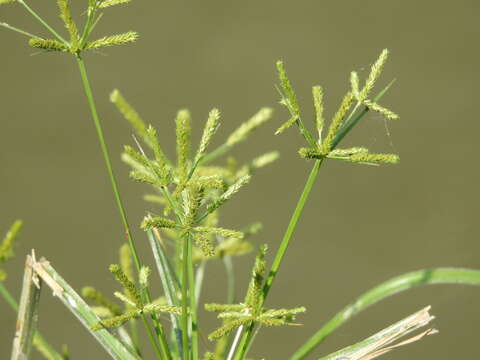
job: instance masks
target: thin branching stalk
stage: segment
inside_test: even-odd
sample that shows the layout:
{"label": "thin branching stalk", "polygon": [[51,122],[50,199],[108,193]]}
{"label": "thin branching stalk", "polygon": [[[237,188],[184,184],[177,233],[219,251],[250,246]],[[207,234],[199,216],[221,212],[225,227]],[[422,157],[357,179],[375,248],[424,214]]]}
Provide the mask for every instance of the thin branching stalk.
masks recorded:
{"label": "thin branching stalk", "polygon": [[31,8],[26,4],[24,0],[15,0],[19,3],[40,23],[53,35],[60,41],[64,44],[66,45],[70,44],[60,35],[46,22]]}
{"label": "thin branching stalk", "polygon": [[[324,158],[316,160],[298,201],[280,245],[276,253],[268,276],[263,288],[262,306],[264,301],[265,302],[273,282],[277,275],[278,271],[290,242],[292,236],[314,183],[317,177]],[[366,106],[358,115],[354,117],[358,107],[356,107],[350,113],[345,122],[345,126],[340,129],[337,136],[332,140],[333,147],[336,147],[340,142],[348,133],[369,110]],[[244,332],[241,339],[238,351],[234,360],[244,360],[252,338],[252,334],[255,324],[251,323]],[[375,101],[380,100],[392,84],[390,84],[375,97]]]}
{"label": "thin branching stalk", "polygon": [[480,270],[475,270],[456,268],[436,268],[432,269],[426,269],[412,272],[395,277],[371,289],[363,294],[354,301],[339,312],[319,330],[302,346],[291,356],[290,360],[299,360],[304,358],[329,335],[355,315],[381,300],[400,292],[405,291],[418,286],[438,284],[459,284],[480,286]]}
{"label": "thin branching stalk", "polygon": [[198,345],[198,329],[197,308],[195,288],[195,281],[194,266],[192,256],[192,241],[191,236],[188,236],[189,240],[188,241],[187,261],[188,265],[188,282],[190,306],[191,337],[192,356],[192,360],[199,360]]}
{"label": "thin branching stalk", "polygon": [[[113,169],[110,157],[104,136],[100,119],[97,110],[91,87],[89,82],[85,64],[81,57],[77,55],[77,61],[79,68],[82,82],[91,113],[95,126],[101,149],[114,194],[117,207],[119,211],[125,230],[128,242],[137,271],[139,272],[142,266],[141,262],[138,255],[126,213]],[[154,317],[155,328],[159,339],[160,345],[152,336],[152,341],[159,355],[158,346],[160,346],[162,356],[171,359],[167,342],[161,325],[158,320]],[[144,316],[142,316],[144,324],[149,335],[151,330]],[[149,302],[151,302],[150,296],[145,294]]]}
{"label": "thin branching stalk", "polygon": [[187,235],[181,238],[183,243],[182,250],[182,293],[182,337],[183,359],[188,360],[190,359],[189,352],[190,348],[189,344],[188,331],[189,327],[188,294],[188,276],[189,268],[188,259],[189,239]]}
{"label": "thin branching stalk", "polygon": [[20,303],[18,313],[16,330],[12,350],[11,360],[23,360],[29,358],[38,319],[38,310],[41,287],[41,282],[35,275],[32,268],[33,261],[31,256],[27,256],[25,267]]}

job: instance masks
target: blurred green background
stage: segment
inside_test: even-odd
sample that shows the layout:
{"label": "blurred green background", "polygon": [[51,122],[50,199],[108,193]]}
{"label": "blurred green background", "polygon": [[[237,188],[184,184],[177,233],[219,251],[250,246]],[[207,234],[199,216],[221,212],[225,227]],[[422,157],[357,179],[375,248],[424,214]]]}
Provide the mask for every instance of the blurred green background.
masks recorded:
{"label": "blurred green background", "polygon": [[[477,111],[480,57],[478,16],[480,9],[479,1],[332,1],[207,1],[135,2],[108,10],[97,30],[98,37],[117,31],[137,30],[141,36],[137,44],[87,54],[86,59],[114,163],[132,224],[136,225],[151,206],[140,199],[147,189],[128,180],[128,169],[118,158],[123,144],[132,144],[130,128],[108,101],[108,93],[117,86],[149,122],[155,124],[167,153],[174,155],[174,116],[178,108],[188,107],[193,114],[196,140],[211,107],[220,107],[224,122],[216,138],[218,145],[236,126],[264,105],[276,106],[275,119],[236,149],[234,155],[245,161],[260,153],[275,149],[281,150],[281,161],[257,173],[252,183],[224,208],[222,225],[238,227],[259,219],[266,228],[254,241],[269,244],[272,251],[276,249],[311,166],[296,155],[303,141],[295,130],[274,137],[273,132],[288,115],[277,105],[275,61],[283,58],[308,120],[311,116],[310,86],[320,84],[326,89],[327,114],[333,113],[348,85],[349,72],[356,69],[363,77],[384,46],[392,51],[380,86],[395,78],[399,79],[382,103],[402,115],[399,121],[386,124],[380,116],[371,113],[345,141],[351,145],[365,145],[375,151],[398,152],[402,160],[398,166],[371,167],[332,162],[323,167],[268,303],[278,307],[305,305],[309,312],[299,317],[302,327],[266,329],[259,335],[251,355],[255,358],[284,359],[339,309],[365,290],[397,274],[426,267],[439,266],[480,267],[477,223],[479,206],[478,134],[480,127]],[[16,217],[26,221],[16,249],[17,257],[6,266],[10,276],[5,284],[18,296],[25,254],[35,247],[37,254],[45,256],[77,290],[88,283],[110,293],[117,288],[106,267],[114,261],[124,237],[73,57],[52,53],[40,53],[28,47],[26,37],[0,29],[0,105],[1,128],[0,133],[0,229],[3,234]],[[386,355],[383,359],[447,359],[476,356],[478,336],[480,288],[438,286],[412,290],[387,300],[366,311],[335,333],[309,358],[313,359],[359,340],[431,303],[440,334]],[[54,345],[69,344],[73,359],[108,359],[103,350],[50,293],[43,293],[39,326]],[[0,300],[0,358],[8,359],[15,326],[15,314]],[[46,34],[19,5],[1,6],[0,20],[36,33]],[[210,266],[204,301],[223,301],[225,281],[221,266]],[[61,27],[54,0],[32,5],[51,22]],[[251,255],[236,262],[241,275],[237,290],[244,292],[253,259]],[[144,259],[151,259],[143,233],[136,231]],[[204,335],[218,323],[209,314],[203,331]],[[84,4],[74,3],[79,15]]]}

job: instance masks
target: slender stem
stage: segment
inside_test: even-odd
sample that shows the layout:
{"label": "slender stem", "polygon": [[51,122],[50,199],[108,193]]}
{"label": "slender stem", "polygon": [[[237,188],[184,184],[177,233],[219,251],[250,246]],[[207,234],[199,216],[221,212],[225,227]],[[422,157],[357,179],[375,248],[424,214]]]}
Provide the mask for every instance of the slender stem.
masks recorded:
{"label": "slender stem", "polygon": [[63,43],[68,46],[69,42],[67,41],[61,36],[43,20],[37,13],[24,2],[24,0],[17,0],[17,2],[24,6],[27,11],[34,17],[49,31],[59,40]]}
{"label": "slender stem", "polygon": [[395,277],[371,289],[364,293],[353,302],[344,308],[339,312],[319,330],[302,346],[291,356],[290,360],[298,360],[303,359],[319,344],[334,331],[354,316],[377,302],[397,293],[408,290],[414,287],[426,285],[441,284],[459,284],[480,286],[480,270],[475,270],[456,268],[436,268],[420,270],[408,273]]}
{"label": "slender stem", "polygon": [[126,213],[118,187],[116,179],[111,162],[110,157],[104,136],[102,126],[98,114],[88,78],[84,61],[80,56],[77,56],[77,60],[84,89],[95,126],[98,138],[103,156],[114,194],[115,199],[125,231],[137,271],[140,271],[142,265],[139,258],[130,228]]}
{"label": "slender stem", "polygon": [[192,256],[192,240],[189,235],[188,246],[187,260],[188,266],[188,277],[189,289],[190,307],[191,329],[191,342],[192,356],[192,360],[198,360],[199,356],[198,351],[198,333],[197,310],[197,306],[195,288],[195,283],[194,266]]}
{"label": "slender stem", "polygon": [[188,278],[189,266],[188,261],[189,237],[185,235],[182,239],[183,243],[182,252],[182,340],[183,356],[183,360],[189,360],[189,346],[188,331],[189,325],[188,302]]}
{"label": "slender stem", "polygon": [[32,34],[20,29],[10,25],[4,22],[0,22],[0,26],[4,27],[8,29],[16,32],[22,34],[31,38],[37,38],[40,36],[34,35]]}
{"label": "slender stem", "polygon": [[319,170],[324,159],[319,160],[316,160],[305,185],[289,223],[278,250],[273,261],[269,274],[263,288],[263,302],[264,302],[269,292],[273,282],[276,277],[284,256],[288,248],[290,241],[299,219],[303,211],[304,207],[318,175]]}
{"label": "slender stem", "polygon": [[[84,89],[94,122],[101,149],[111,183],[116,203],[123,223],[134,262],[138,272],[139,272],[142,265],[139,258],[130,228],[121,196],[119,191],[116,179],[111,162],[110,157],[104,136],[103,131],[91,88],[88,78],[84,61],[80,56],[76,56]],[[171,357],[165,335],[161,326],[156,316],[152,316],[157,334],[160,341],[160,346],[164,357],[170,359]],[[147,301],[151,302],[151,297],[146,289],[145,294]],[[151,331],[145,318],[144,323],[148,333]],[[155,340],[153,343],[156,349],[159,346]]]}
{"label": "slender stem", "polygon": [[219,157],[227,152],[232,148],[227,143],[221,145],[211,152],[207,154],[200,159],[198,163],[198,165],[205,165],[209,162],[210,162]]}
{"label": "slender stem", "polygon": [[227,360],[232,360],[241,335],[243,331],[244,325],[241,325],[237,330],[233,341],[227,357]]}
{"label": "slender stem", "polygon": [[4,286],[3,282],[0,281],[0,294],[13,310],[16,312],[18,311],[18,304],[16,301],[5,286]]}
{"label": "slender stem", "polygon": [[223,260],[227,276],[227,304],[233,304],[235,301],[235,277],[234,268],[231,256],[227,255],[223,258]]}

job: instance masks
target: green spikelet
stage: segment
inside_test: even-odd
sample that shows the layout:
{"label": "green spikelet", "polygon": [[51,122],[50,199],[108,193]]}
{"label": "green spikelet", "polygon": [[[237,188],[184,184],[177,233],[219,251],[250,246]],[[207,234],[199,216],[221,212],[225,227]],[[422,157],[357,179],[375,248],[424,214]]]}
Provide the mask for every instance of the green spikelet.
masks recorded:
{"label": "green spikelet", "polygon": [[252,322],[252,320],[250,319],[236,319],[228,322],[224,325],[218,329],[208,335],[208,340],[213,341],[219,339],[233,331],[236,328],[242,325],[244,325]]}
{"label": "green spikelet", "polygon": [[212,109],[209,114],[202,136],[200,143],[199,148],[195,157],[195,164],[203,157],[208,146],[213,136],[216,132],[220,124],[220,113],[218,109]]}
{"label": "green spikelet", "polygon": [[128,243],[124,243],[119,249],[119,258],[120,266],[122,270],[126,276],[130,281],[133,281],[134,277],[133,263],[133,259],[130,247],[129,247]]}
{"label": "green spikelet", "polygon": [[265,123],[271,119],[273,111],[271,108],[261,108],[255,115],[245,122],[230,135],[226,141],[226,145],[230,147],[235,145],[240,142],[244,141],[252,132]]}
{"label": "green spikelet", "polygon": [[82,293],[83,297],[87,298],[95,303],[100,306],[109,309],[110,313],[116,316],[120,315],[122,312],[121,307],[108,299],[100,292],[92,287],[89,286],[82,288]]}
{"label": "green spikelet", "polygon": [[125,323],[131,319],[135,319],[138,315],[136,310],[132,310],[134,311],[130,311],[123,314],[109,319],[105,319],[97,323],[90,328],[95,331],[96,331],[100,330],[104,328],[114,328],[122,326]]}
{"label": "green spikelet", "polygon": [[126,275],[120,267],[120,266],[116,264],[112,264],[109,268],[110,272],[113,274],[116,279],[123,287],[125,291],[133,301],[137,308],[143,308],[143,303],[141,297],[135,285]]}
{"label": "green spikelet", "polygon": [[56,40],[50,39],[44,40],[46,39],[35,38],[33,38],[29,40],[29,44],[31,47],[40,49],[48,51],[56,51],[63,52],[68,51],[68,48],[62,43]]}
{"label": "green spikelet", "polygon": [[359,78],[357,72],[353,71],[352,71],[350,75],[350,79],[351,89],[354,96],[357,100],[360,99],[360,91]]}
{"label": "green spikelet", "polygon": [[211,213],[217,209],[227,201],[245,185],[250,181],[251,177],[250,175],[245,175],[232,185],[216,200],[207,207],[207,211]]}
{"label": "green spikelet", "polygon": [[363,153],[359,153],[351,156],[346,160],[358,163],[372,164],[383,163],[390,164],[394,164],[399,162],[399,156],[395,154],[377,154]]}
{"label": "green spikelet", "polygon": [[129,3],[132,0],[105,0],[101,2],[98,7],[101,8],[105,8],[117,5]]}
{"label": "green spikelet", "polygon": [[122,45],[134,42],[138,39],[138,32],[130,31],[125,33],[108,36],[89,42],[85,45],[84,50],[88,50],[97,49],[104,47],[114,46],[118,45]]}
{"label": "green spikelet", "polygon": [[177,163],[178,171],[180,179],[184,179],[187,175],[188,167],[188,160],[190,155],[191,137],[191,119],[190,112],[184,108],[177,113],[176,122],[176,134],[177,156]]}
{"label": "green spikelet", "polygon": [[14,256],[13,248],[14,242],[20,231],[23,225],[23,220],[16,220],[10,228],[0,245],[0,263],[2,263]]}
{"label": "green spikelet", "polygon": [[144,121],[142,119],[132,106],[128,103],[119,91],[120,90],[115,89],[110,96],[110,101],[114,104],[124,117],[131,125],[139,136],[151,147],[147,134],[147,128]]}
{"label": "green spikelet", "polygon": [[151,273],[151,269],[150,268],[146,266],[142,266],[139,273],[139,283],[142,288],[147,288],[149,284],[149,277]]}
{"label": "green spikelet", "polygon": [[384,49],[374,64],[372,65],[370,73],[365,83],[364,88],[360,92],[358,100],[362,102],[368,97],[376,82],[381,74],[385,64],[388,58],[389,53],[387,49]]}
{"label": "green spikelet", "polygon": [[261,168],[268,165],[272,163],[278,159],[280,155],[278,151],[273,151],[264,154],[252,160],[252,164],[251,162],[252,167],[256,169]]}
{"label": "green spikelet", "polygon": [[386,118],[390,120],[394,120],[399,119],[399,116],[390,110],[383,107],[374,102],[369,100],[366,100],[362,103],[366,106],[371,110],[381,113]]}
{"label": "green spikelet", "polygon": [[220,236],[227,237],[236,238],[240,239],[244,237],[243,233],[238,231],[221,228],[211,227],[194,227],[193,230],[200,233],[208,233],[222,235]]}
{"label": "green spikelet", "polygon": [[260,310],[259,306],[262,302],[262,288],[264,280],[264,275],[266,267],[266,263],[265,258],[268,247],[264,244],[260,249],[255,261],[255,264],[252,272],[252,276],[247,292],[244,303],[255,312]]}
{"label": "green spikelet", "polygon": [[224,312],[229,311],[227,312],[236,311],[241,311],[246,309],[246,305],[242,304],[226,304],[208,303],[210,304],[205,304],[205,310],[211,312]]}
{"label": "green spikelet", "polygon": [[290,111],[293,117],[300,117],[300,109],[295,92],[294,91],[289,79],[288,79],[284,65],[282,61],[277,61],[276,65],[280,81],[281,89],[282,87],[283,93],[282,104],[286,106]]}
{"label": "green spikelet", "polygon": [[278,135],[282,133],[293,125],[298,121],[299,117],[295,115],[295,116],[292,117],[284,123],[275,131],[275,135]]}
{"label": "green spikelet", "polygon": [[168,161],[162,149],[158,140],[157,133],[156,129],[150,125],[146,131],[146,136],[151,147],[154,153],[155,159],[158,165],[162,170],[165,174],[162,174],[163,177],[168,177],[168,168],[167,170]]}
{"label": "green spikelet", "polygon": [[80,40],[77,26],[76,25],[71,14],[69,5],[68,0],[57,0],[57,4],[59,8],[60,12],[60,16],[63,21],[65,26],[69,33],[70,37],[70,52],[75,53],[78,51],[79,41]]}
{"label": "green spikelet", "polygon": [[299,154],[302,158],[309,159],[320,159],[325,157],[325,153],[324,155],[320,150],[313,148],[300,148],[299,150]]}
{"label": "green spikelet", "polygon": [[338,131],[342,125],[345,118],[352,104],[353,100],[353,94],[349,91],[344,97],[340,106],[333,118],[331,123],[326,137],[322,145],[324,154],[332,150],[333,141]]}
{"label": "green spikelet", "polygon": [[165,185],[161,182],[158,181],[160,180],[156,177],[144,172],[132,170],[129,174],[130,178],[138,182],[146,183],[159,187],[161,187]]}
{"label": "green spikelet", "polygon": [[312,86],[312,93],[316,118],[316,124],[318,135],[319,140],[319,144],[321,143],[323,127],[325,122],[323,112],[324,114],[324,110],[323,99],[324,95],[322,87],[318,86],[314,86],[313,88]]}
{"label": "green spikelet", "polygon": [[215,248],[213,247],[211,239],[209,237],[202,234],[195,234],[194,237],[194,242],[196,246],[200,249],[202,253],[205,257],[210,258],[215,256]]}
{"label": "green spikelet", "polygon": [[0,0],[0,5],[5,4],[12,3],[16,1],[17,0]]}
{"label": "green spikelet", "polygon": [[142,221],[141,226],[141,228],[145,230],[149,230],[153,228],[174,228],[178,225],[175,223],[176,222],[169,219],[161,217],[147,217]]}

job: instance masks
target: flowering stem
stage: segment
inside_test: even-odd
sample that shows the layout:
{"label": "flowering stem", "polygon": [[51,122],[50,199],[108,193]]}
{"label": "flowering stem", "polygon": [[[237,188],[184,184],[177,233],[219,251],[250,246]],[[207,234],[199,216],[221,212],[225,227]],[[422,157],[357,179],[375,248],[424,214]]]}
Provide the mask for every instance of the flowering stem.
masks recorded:
{"label": "flowering stem", "polygon": [[[110,157],[104,136],[103,131],[96,107],[86,70],[85,64],[80,55],[76,55],[84,90],[95,126],[101,149],[111,183],[115,199],[125,230],[131,252],[138,273],[142,265],[139,258],[131,232],[125,209],[123,203],[118,187],[116,179],[111,162]],[[153,335],[151,338],[159,357],[169,359],[171,358],[166,338],[161,325],[156,317],[154,317],[155,329],[160,341],[160,345],[155,341]],[[143,320],[147,333],[151,334],[151,330],[145,318]],[[148,302],[152,302],[148,291],[145,291],[145,296]],[[159,347],[160,347],[162,356],[160,356]]]}

